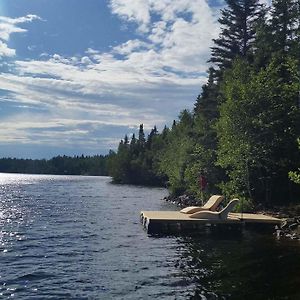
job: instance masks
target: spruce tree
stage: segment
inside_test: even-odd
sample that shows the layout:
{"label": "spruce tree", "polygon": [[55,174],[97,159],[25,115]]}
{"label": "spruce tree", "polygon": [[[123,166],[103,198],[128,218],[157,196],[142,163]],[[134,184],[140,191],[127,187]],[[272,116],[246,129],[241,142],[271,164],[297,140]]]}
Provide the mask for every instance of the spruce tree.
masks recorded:
{"label": "spruce tree", "polygon": [[272,9],[271,13],[272,17],[271,20],[271,24],[273,47],[273,51],[277,52],[286,53],[295,47],[299,50],[299,47],[296,47],[299,42],[299,19],[300,21],[299,5],[300,5],[298,0],[273,0],[272,5]]}
{"label": "spruce tree", "polygon": [[218,116],[218,105],[219,89],[217,81],[216,82],[215,70],[211,67],[208,72],[208,80],[206,84],[202,86],[202,91],[201,95],[198,96],[195,104],[194,111],[195,115],[199,115],[201,114],[207,121],[207,125],[210,125]]}
{"label": "spruce tree", "polygon": [[259,22],[265,15],[265,8],[259,2],[259,0],[225,0],[227,7],[221,11],[221,16],[218,21],[221,25],[221,32],[218,38],[213,40],[216,45],[210,49],[212,49],[212,55],[210,62],[216,63],[220,69],[223,69],[231,66],[232,62],[235,58],[240,57],[251,59],[253,54],[253,44],[256,34],[256,29]]}
{"label": "spruce tree", "polygon": [[136,142],[136,138],[134,132],[131,139],[130,146],[131,146],[135,145],[137,141]]}
{"label": "spruce tree", "polygon": [[126,134],[124,138],[124,144],[127,145],[129,144],[129,140],[127,134]]}
{"label": "spruce tree", "polygon": [[138,136],[138,142],[140,145],[144,145],[145,143],[145,136],[143,126],[143,124],[140,124]]}

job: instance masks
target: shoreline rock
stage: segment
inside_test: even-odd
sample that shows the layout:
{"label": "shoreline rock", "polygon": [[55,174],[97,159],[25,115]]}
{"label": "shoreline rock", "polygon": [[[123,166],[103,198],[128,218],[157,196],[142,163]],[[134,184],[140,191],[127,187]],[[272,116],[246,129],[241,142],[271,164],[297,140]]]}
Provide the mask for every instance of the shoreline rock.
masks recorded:
{"label": "shoreline rock", "polygon": [[270,215],[284,220],[281,226],[276,226],[274,234],[278,238],[285,238],[300,241],[300,205],[295,205],[291,206],[287,206],[283,207],[275,206],[272,208],[265,209],[257,213],[262,213]]}
{"label": "shoreline rock", "polygon": [[300,216],[296,216],[298,217],[288,218],[286,218],[282,224],[281,226],[277,226],[276,230],[274,234],[275,235],[279,238],[283,237],[288,238],[294,240],[299,240],[300,242]]}
{"label": "shoreline rock", "polygon": [[172,196],[170,195],[163,198],[164,201],[171,202],[171,203],[176,205],[181,208],[183,208],[189,206],[197,206],[201,205],[199,202],[199,200],[192,196],[185,194],[184,194],[180,196]]}

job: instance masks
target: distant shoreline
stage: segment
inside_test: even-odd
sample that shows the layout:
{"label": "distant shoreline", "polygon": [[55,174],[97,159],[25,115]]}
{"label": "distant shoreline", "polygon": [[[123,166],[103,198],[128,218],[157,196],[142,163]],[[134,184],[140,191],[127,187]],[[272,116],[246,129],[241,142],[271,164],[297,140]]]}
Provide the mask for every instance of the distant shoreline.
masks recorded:
{"label": "distant shoreline", "polygon": [[50,176],[48,175],[55,176],[80,176],[97,177],[110,177],[111,179],[111,176],[107,175],[98,175],[80,174],[60,174],[42,173],[33,173],[15,172],[0,172],[0,176],[1,174],[22,175],[39,175]]}
{"label": "distant shoreline", "polygon": [[74,156],[72,157],[63,155],[65,156],[57,156],[47,160],[45,159],[29,159],[7,158],[0,158],[0,172],[3,173],[35,174],[64,175],[76,175],[99,176],[108,176],[108,170],[107,166],[108,156],[99,155],[91,156]]}

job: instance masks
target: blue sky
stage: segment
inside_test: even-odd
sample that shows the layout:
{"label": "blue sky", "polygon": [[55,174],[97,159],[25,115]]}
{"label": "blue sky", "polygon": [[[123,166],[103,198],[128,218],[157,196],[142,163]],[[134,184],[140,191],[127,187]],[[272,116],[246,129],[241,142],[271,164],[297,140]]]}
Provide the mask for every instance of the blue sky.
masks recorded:
{"label": "blue sky", "polygon": [[219,34],[217,19],[223,1],[185,0],[28,0],[0,0],[0,157],[49,158],[58,154],[75,155],[105,154],[110,149],[116,149],[119,141],[124,135],[136,132],[141,122],[147,131],[155,125],[161,130],[165,124],[170,125],[182,109],[191,109],[206,79],[207,62],[210,52],[211,40]]}

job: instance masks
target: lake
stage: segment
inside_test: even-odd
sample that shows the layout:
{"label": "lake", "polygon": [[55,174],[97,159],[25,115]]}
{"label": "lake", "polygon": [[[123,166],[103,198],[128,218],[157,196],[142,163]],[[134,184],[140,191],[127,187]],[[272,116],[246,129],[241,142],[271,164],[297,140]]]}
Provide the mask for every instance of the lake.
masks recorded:
{"label": "lake", "polygon": [[0,299],[174,299],[300,299],[300,243],[296,241],[278,240],[275,236],[250,232],[244,232],[237,236],[203,234],[196,236],[148,236],[139,222],[139,214],[141,210],[172,210],[179,209],[161,199],[168,194],[165,189],[111,184],[109,177],[0,174]]}

